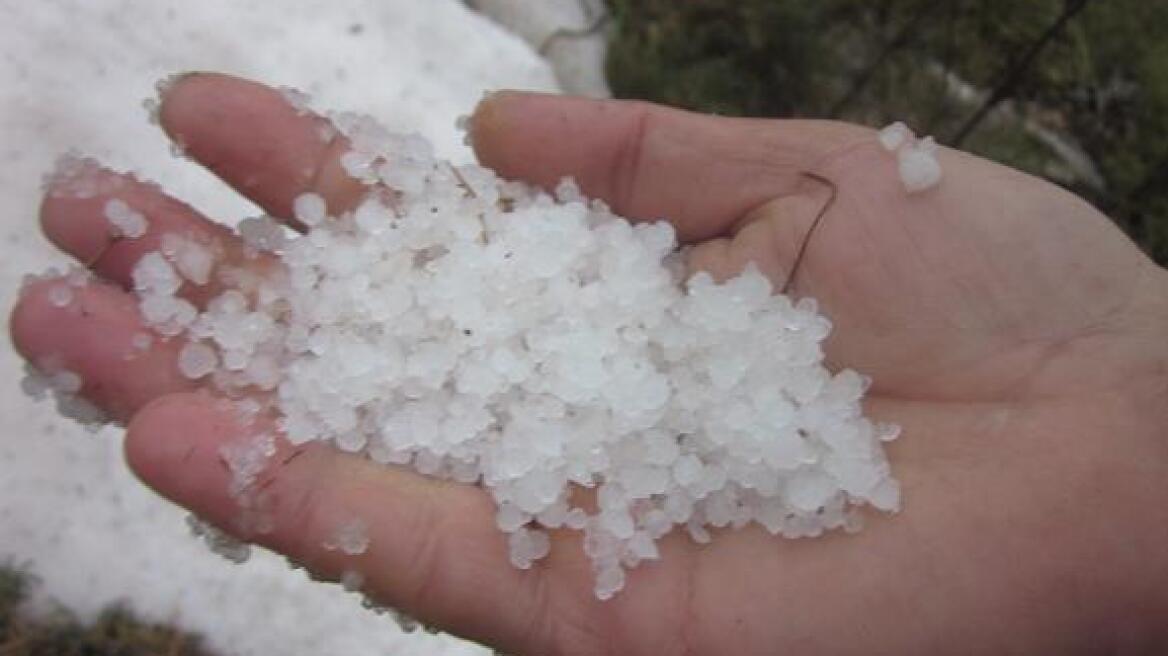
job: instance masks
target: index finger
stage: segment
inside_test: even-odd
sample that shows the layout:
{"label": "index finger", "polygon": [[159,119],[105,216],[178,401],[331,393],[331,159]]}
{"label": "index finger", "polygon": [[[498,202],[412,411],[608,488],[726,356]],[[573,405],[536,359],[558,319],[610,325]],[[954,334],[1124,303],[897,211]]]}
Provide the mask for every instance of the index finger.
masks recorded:
{"label": "index finger", "polygon": [[729,118],[703,115],[642,102],[599,100],[517,92],[499,92],[481,102],[472,119],[473,146],[481,162],[504,177],[524,180],[551,189],[564,177],[574,177],[585,195],[607,201],[616,213],[636,220],[670,220],[683,242],[696,242],[728,233],[739,219],[770,200],[795,193],[805,172],[835,150],[871,136],[869,128],[832,121]]}

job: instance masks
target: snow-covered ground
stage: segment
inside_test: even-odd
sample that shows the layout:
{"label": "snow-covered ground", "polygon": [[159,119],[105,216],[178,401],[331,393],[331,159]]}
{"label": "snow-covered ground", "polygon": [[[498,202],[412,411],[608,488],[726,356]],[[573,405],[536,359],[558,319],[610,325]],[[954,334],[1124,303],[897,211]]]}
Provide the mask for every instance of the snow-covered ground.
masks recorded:
{"label": "snow-covered ground", "polygon": [[468,0],[469,5],[505,26],[546,57],[553,69],[560,85],[566,93],[595,97],[609,97],[611,93],[604,74],[604,64],[607,48],[605,29],[608,23],[603,0]]}
{"label": "snow-covered ground", "polygon": [[[444,155],[460,161],[470,157],[454,127],[455,117],[468,111],[487,88],[554,89],[551,71],[527,45],[453,0],[273,0],[264,1],[0,0],[0,191],[4,200],[0,306],[11,307],[22,274],[62,262],[35,229],[40,179],[58,154],[74,147],[118,167],[138,170],[209,214],[229,222],[256,211],[191,163],[173,158],[160,132],[148,123],[141,105],[156,80],[172,72],[196,69],[225,71],[307,90],[328,107],[373,113],[393,128],[424,133]],[[10,348],[0,352],[0,408],[6,423],[0,435],[0,560],[27,564],[43,583],[39,591],[88,616],[116,599],[126,601],[142,615],[203,634],[212,648],[224,654],[471,654],[485,651],[447,637],[402,634],[392,622],[364,611],[353,597],[332,586],[312,583],[275,556],[260,553],[240,567],[207,553],[188,533],[181,511],[160,500],[135,481],[122,462],[118,432],[109,429],[93,436],[56,418],[48,405],[35,405],[19,392],[20,362]]]}

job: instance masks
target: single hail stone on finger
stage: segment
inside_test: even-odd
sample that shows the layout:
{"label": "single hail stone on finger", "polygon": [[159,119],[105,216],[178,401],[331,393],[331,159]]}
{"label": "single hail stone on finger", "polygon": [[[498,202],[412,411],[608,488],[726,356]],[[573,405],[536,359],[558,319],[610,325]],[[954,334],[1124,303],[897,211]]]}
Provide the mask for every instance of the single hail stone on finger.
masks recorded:
{"label": "single hail stone on finger", "polygon": [[942,171],[937,157],[938,147],[933,137],[927,136],[918,140],[910,128],[902,122],[897,121],[881,129],[878,134],[878,140],[884,149],[896,154],[900,179],[907,193],[912,194],[919,193],[937,185],[942,178]]}
{"label": "single hail stone on finger", "polygon": [[198,285],[204,285],[209,282],[215,261],[214,254],[210,248],[197,242],[190,238],[171,233],[162,236],[161,249],[167,258],[182,277]]}
{"label": "single hail stone on finger", "polygon": [[134,239],[140,237],[145,234],[147,227],[147,221],[143,214],[133,209],[123,200],[116,198],[111,198],[105,203],[104,214],[118,236]]}
{"label": "single hail stone on finger", "polygon": [[906,191],[911,194],[922,192],[935,186],[941,181],[942,171],[940,164],[935,155],[935,145],[923,140],[915,144],[903,146],[898,152],[898,167],[901,180]]}
{"label": "single hail stone on finger", "polygon": [[70,287],[64,284],[58,284],[53,286],[49,289],[47,294],[49,302],[56,307],[67,307],[73,300],[74,296]]}
{"label": "single hail stone on finger", "polygon": [[912,140],[916,137],[904,122],[897,121],[881,129],[878,134],[878,138],[883,147],[890,152],[895,152],[904,145]]}
{"label": "single hail stone on finger", "polygon": [[26,363],[25,368],[25,376],[21,382],[22,391],[39,400],[51,395],[55,402],[58,413],[81,424],[91,431],[95,431],[109,421],[103,411],[91,402],[78,395],[85,383],[80,375],[63,367],[60,356],[51,356],[42,359],[36,368]]}
{"label": "single hail stone on finger", "polygon": [[366,551],[370,543],[367,524],[362,519],[352,519],[341,523],[336,527],[332,535],[322,544],[326,549],[339,551],[347,555],[360,555]]}

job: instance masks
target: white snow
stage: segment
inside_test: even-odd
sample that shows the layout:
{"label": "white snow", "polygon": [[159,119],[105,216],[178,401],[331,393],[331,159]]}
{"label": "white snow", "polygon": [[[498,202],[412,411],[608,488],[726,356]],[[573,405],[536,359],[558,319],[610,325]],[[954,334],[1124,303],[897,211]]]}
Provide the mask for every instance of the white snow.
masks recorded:
{"label": "white snow", "polygon": [[595,97],[609,97],[611,93],[604,72],[604,63],[607,50],[606,28],[609,22],[603,0],[470,0],[469,4],[514,32],[547,57],[560,84],[566,93]]}
{"label": "white snow", "polygon": [[[0,157],[0,186],[6,200],[3,306],[12,307],[22,271],[39,270],[60,258],[36,231],[39,181],[60,153],[76,148],[115,166],[137,170],[209,214],[231,221],[256,211],[189,162],[174,159],[140,107],[160,78],[187,69],[219,70],[301,88],[331,105],[375,114],[396,129],[420,131],[434,142],[440,155],[465,162],[470,156],[454,126],[456,116],[467,113],[486,89],[516,87],[552,90],[551,72],[525,45],[453,0],[292,0],[270,3],[86,0],[45,0],[37,3],[5,2],[0,37],[5,56],[0,59]],[[291,571],[280,558],[261,552],[238,568],[209,553],[191,537],[182,512],[159,499],[133,478],[123,463],[118,433],[109,429],[93,437],[58,419],[49,405],[36,406],[17,389],[19,358],[6,349],[0,359],[11,375],[3,377],[0,400],[9,427],[0,444],[0,559],[26,563],[43,583],[39,591],[90,617],[107,603],[122,599],[150,619],[173,622],[204,635],[210,647],[226,654],[475,654],[488,652],[447,637],[401,633],[392,622],[361,609],[355,597]],[[184,308],[170,306],[159,311],[182,314]]]}

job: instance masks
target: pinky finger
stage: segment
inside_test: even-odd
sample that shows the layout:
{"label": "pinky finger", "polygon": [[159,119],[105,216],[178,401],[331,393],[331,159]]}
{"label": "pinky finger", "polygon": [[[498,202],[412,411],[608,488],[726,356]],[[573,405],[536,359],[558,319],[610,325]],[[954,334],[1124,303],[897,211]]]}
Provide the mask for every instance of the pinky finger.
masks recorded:
{"label": "pinky finger", "polygon": [[81,380],[80,395],[98,406],[113,420],[125,421],[144,405],[160,395],[196,388],[195,382],[182,376],[175,364],[184,341],[178,338],[165,340],[156,335],[142,322],[135,297],[108,283],[92,282],[79,286],[70,284],[66,279],[33,282],[24,290],[10,318],[11,335],[16,348],[33,366],[55,368],[74,372]]}

